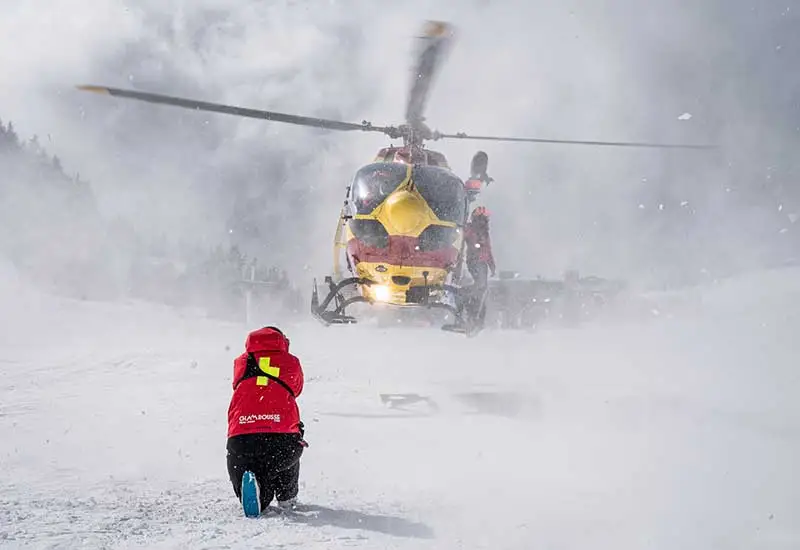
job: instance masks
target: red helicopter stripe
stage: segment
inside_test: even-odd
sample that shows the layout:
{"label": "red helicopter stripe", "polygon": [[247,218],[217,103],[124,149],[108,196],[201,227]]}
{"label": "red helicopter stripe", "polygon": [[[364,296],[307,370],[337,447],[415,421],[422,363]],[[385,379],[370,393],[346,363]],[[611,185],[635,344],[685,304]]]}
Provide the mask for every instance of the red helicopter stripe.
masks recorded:
{"label": "red helicopter stripe", "polygon": [[347,244],[347,251],[354,263],[361,262],[379,263],[404,267],[427,267],[444,269],[455,264],[458,256],[458,250],[451,246],[441,249],[430,251],[421,251],[416,249],[419,243],[419,239],[415,237],[388,235],[388,246],[384,248],[371,247],[355,238],[351,239]]}

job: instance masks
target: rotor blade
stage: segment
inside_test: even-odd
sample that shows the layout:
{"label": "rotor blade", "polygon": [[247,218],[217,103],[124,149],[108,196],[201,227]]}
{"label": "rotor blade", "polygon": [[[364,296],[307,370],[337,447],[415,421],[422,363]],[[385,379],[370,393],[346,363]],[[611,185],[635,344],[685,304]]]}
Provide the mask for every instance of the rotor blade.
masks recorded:
{"label": "rotor blade", "polygon": [[428,21],[423,29],[423,33],[418,39],[417,59],[412,74],[412,81],[407,103],[406,116],[406,123],[413,127],[419,126],[424,120],[424,112],[432,82],[448,50],[453,38],[453,28],[448,23],[437,21]]}
{"label": "rotor blade", "polygon": [[491,141],[522,142],[541,143],[602,146],[636,147],[653,148],[670,148],[693,149],[716,149],[715,145],[675,144],[648,143],[636,142],[618,142],[596,141],[563,140],[532,138],[489,136],[471,136],[463,133],[453,134],[444,134],[436,132],[433,139],[443,139],[441,138],[480,140]]}
{"label": "rotor blade", "polygon": [[239,116],[300,125],[332,130],[349,131],[357,130],[375,132],[380,132],[389,134],[397,131],[392,127],[377,127],[366,121],[359,124],[319,118],[302,116],[226,105],[174,97],[165,95],[92,85],[77,86],[80,90],[153,103],[170,105],[189,109],[221,113]]}

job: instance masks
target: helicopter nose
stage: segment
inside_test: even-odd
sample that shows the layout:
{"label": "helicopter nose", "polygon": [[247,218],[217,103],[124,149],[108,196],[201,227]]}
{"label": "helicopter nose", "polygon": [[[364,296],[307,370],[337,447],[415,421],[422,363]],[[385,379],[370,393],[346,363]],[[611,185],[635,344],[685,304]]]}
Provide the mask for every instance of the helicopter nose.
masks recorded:
{"label": "helicopter nose", "polygon": [[402,234],[412,234],[416,232],[425,221],[424,204],[417,196],[407,191],[398,191],[388,198],[386,205],[386,212],[388,220],[395,232]]}

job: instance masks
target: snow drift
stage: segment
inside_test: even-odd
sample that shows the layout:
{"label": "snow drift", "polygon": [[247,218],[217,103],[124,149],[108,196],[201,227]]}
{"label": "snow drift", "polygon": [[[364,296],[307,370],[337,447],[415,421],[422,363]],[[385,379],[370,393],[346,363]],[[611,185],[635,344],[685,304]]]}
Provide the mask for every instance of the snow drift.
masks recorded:
{"label": "snow drift", "polygon": [[417,329],[381,330],[364,326],[327,328],[310,323],[284,325],[309,379],[300,402],[310,444],[302,463],[301,509],[295,514],[243,519],[225,472],[224,444],[232,358],[240,352],[248,327],[184,316],[171,309],[133,303],[118,305],[18,296],[13,323],[6,319],[0,337],[0,472],[0,543],[11,547],[244,548],[271,546],[394,548],[795,548],[800,542],[799,492],[791,481],[800,451],[800,421],[797,329],[800,286],[797,270],[783,270],[733,280],[703,292],[697,312],[641,324],[539,332],[487,332],[475,339]]}

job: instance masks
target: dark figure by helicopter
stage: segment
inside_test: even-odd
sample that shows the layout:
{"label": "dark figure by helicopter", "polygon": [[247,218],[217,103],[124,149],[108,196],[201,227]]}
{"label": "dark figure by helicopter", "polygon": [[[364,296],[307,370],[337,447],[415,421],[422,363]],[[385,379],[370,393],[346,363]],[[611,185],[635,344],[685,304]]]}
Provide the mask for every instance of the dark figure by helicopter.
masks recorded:
{"label": "dark figure by helicopter", "polygon": [[485,207],[479,206],[473,210],[470,220],[466,226],[464,235],[466,244],[466,261],[467,267],[476,285],[482,287],[487,287],[489,273],[494,277],[496,269],[489,232],[489,212]]}
{"label": "dark figure by helicopter", "polygon": [[488,291],[488,275],[495,276],[496,267],[493,255],[489,230],[489,212],[485,207],[479,206],[473,210],[470,220],[466,226],[464,234],[466,253],[466,264],[474,283],[469,292],[469,296],[465,303],[466,313],[475,320],[477,325],[482,327],[485,316],[485,298]]}

